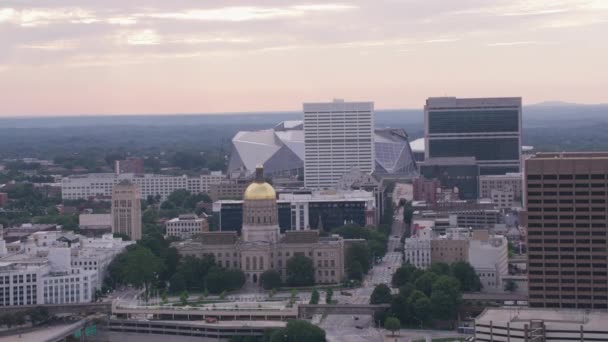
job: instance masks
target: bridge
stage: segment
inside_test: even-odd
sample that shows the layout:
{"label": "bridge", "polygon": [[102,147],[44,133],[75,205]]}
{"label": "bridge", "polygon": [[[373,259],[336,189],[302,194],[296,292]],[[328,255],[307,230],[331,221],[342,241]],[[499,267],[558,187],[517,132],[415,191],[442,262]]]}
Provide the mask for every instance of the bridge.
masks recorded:
{"label": "bridge", "polygon": [[312,318],[313,315],[318,314],[334,314],[357,315],[372,315],[377,312],[387,311],[391,306],[388,304],[380,304],[376,305],[366,304],[335,304],[331,305],[313,304],[300,304],[298,307],[298,318]]}
{"label": "bridge", "polygon": [[101,303],[92,303],[70,304],[50,304],[36,305],[14,306],[6,306],[2,308],[2,313],[15,313],[29,310],[38,307],[44,307],[48,309],[51,314],[85,314],[102,313],[111,314],[112,304],[111,302],[103,302]]}
{"label": "bridge", "polygon": [[521,302],[527,302],[529,297],[525,294],[511,293],[466,293],[462,295],[463,300],[475,301],[494,302],[499,302],[503,303],[509,301],[516,302],[514,303]]}

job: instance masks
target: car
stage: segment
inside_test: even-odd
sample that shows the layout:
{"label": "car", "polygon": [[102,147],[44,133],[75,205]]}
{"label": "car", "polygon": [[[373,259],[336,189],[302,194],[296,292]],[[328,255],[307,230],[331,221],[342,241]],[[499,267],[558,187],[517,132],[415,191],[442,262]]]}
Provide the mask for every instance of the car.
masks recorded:
{"label": "car", "polygon": [[353,316],[354,320],[359,320],[359,317],[357,316]]}
{"label": "car", "polygon": [[341,291],[340,294],[344,296],[352,296],[352,293],[345,291]]}
{"label": "car", "polygon": [[356,328],[359,329],[363,329],[363,327],[359,325],[357,325]]}

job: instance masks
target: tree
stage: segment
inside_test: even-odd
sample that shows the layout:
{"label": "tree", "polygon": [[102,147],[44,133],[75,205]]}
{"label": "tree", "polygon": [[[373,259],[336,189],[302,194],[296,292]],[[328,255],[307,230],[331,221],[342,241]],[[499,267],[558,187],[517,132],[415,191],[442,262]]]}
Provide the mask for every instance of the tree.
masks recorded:
{"label": "tree", "polygon": [[26,322],[25,316],[24,312],[18,312],[14,314],[13,315],[15,324],[19,326],[24,325]]}
{"label": "tree", "polygon": [[320,299],[320,295],[317,289],[313,289],[310,299],[309,304],[313,304],[314,305],[318,304]]}
{"label": "tree", "polygon": [[406,283],[415,281],[414,276],[417,272],[416,268],[410,264],[405,264],[396,270],[392,277],[392,285],[395,287],[400,287],[406,284]]}
{"label": "tree", "polygon": [[392,332],[392,335],[395,336],[395,332],[399,330],[400,330],[401,326],[399,319],[398,319],[394,317],[387,317],[385,321],[384,322],[384,328]]}
{"label": "tree", "polygon": [[137,245],[134,250],[128,252],[124,269],[122,271],[122,275],[126,281],[128,283],[136,287],[143,287],[146,298],[151,284],[162,271],[164,266],[161,260],[151,252],[148,248]]}
{"label": "tree", "polygon": [[188,302],[189,295],[187,291],[182,291],[180,295],[180,301],[183,306],[185,306],[189,303]]}
{"label": "tree", "polygon": [[410,308],[408,300],[408,297],[403,296],[399,295],[394,297],[391,302],[390,308],[390,312],[397,317],[400,321],[404,323],[410,320],[412,316],[410,312]]}
{"label": "tree", "polygon": [[456,262],[451,265],[452,275],[460,282],[460,286],[461,290],[465,292],[480,291],[482,286],[478,276],[473,268],[469,263],[463,262]]}
{"label": "tree", "polygon": [[326,291],[326,304],[330,304],[332,303],[333,293],[333,289],[329,288]]}
{"label": "tree", "polygon": [[275,289],[280,287],[281,285],[281,277],[279,273],[277,271],[273,270],[267,270],[261,274],[259,279],[260,283],[265,290]]}
{"label": "tree", "polygon": [[378,284],[374,289],[371,295],[370,300],[370,304],[388,304],[391,302],[392,298],[391,289],[385,284]]}
{"label": "tree", "polygon": [[367,245],[362,243],[356,243],[349,247],[346,253],[346,265],[347,271],[352,269],[357,261],[361,267],[362,273],[367,273],[371,266],[371,253]]}
{"label": "tree", "polygon": [[348,259],[347,258],[346,265],[347,263],[346,270],[348,279],[361,281],[362,280],[364,275],[363,268],[360,262],[356,260],[352,261]]}
{"label": "tree", "polygon": [[432,263],[430,268],[429,271],[434,273],[440,276],[443,275],[451,275],[451,269],[449,264],[441,262],[437,262],[439,263]]}
{"label": "tree", "polygon": [[430,301],[426,295],[422,292],[418,290],[415,290],[408,299],[408,305],[410,308],[412,316],[422,326],[429,318],[431,313],[430,308]]}
{"label": "tree", "polygon": [[297,254],[289,259],[288,259],[286,267],[287,269],[287,284],[290,286],[310,286],[314,284],[314,268],[312,259],[309,258],[301,254]]}
{"label": "tree", "polygon": [[294,342],[298,341],[315,342],[326,342],[325,331],[315,325],[303,320],[292,320],[287,323],[286,328],[278,329],[273,332],[270,337],[270,342]]}
{"label": "tree", "polygon": [[504,290],[510,292],[514,292],[517,290],[518,286],[513,280],[510,279],[506,281],[504,286]]}
{"label": "tree", "polygon": [[239,269],[230,269],[222,271],[225,279],[225,286],[227,290],[231,291],[240,289],[245,283],[246,279],[245,275],[243,271]]}
{"label": "tree", "polygon": [[42,306],[38,306],[28,311],[28,314],[32,323],[32,325],[35,325],[39,323],[44,322],[50,318],[50,314],[47,308]]}
{"label": "tree", "polygon": [[169,291],[173,293],[179,293],[185,290],[186,290],[186,283],[184,277],[182,273],[176,273],[171,277],[170,282]]}
{"label": "tree", "polygon": [[426,296],[430,296],[432,291],[433,283],[437,280],[438,276],[434,273],[430,272],[425,272],[424,274],[417,279],[416,278],[415,285],[416,289],[423,292]]}
{"label": "tree", "polygon": [[445,320],[454,319],[457,311],[457,307],[453,298],[451,298],[448,294],[441,290],[434,290],[430,298],[431,311],[434,318]]}

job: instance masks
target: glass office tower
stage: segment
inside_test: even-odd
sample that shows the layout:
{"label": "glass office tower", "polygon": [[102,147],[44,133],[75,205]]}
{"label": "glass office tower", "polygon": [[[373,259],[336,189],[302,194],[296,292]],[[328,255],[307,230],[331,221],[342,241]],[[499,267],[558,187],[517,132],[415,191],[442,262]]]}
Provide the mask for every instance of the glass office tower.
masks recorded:
{"label": "glass office tower", "polygon": [[462,99],[451,97],[427,98],[425,109],[425,158],[464,157],[474,157],[479,165],[481,175],[494,174],[505,174],[511,172],[520,172],[521,166],[521,124],[522,102],[521,98],[484,98]]}

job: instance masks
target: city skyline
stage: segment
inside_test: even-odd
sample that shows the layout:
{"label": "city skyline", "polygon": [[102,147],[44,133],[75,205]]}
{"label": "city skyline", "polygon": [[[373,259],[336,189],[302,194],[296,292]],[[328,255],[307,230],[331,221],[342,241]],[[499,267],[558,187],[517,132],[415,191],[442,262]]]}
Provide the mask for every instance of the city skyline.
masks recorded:
{"label": "city skyline", "polygon": [[540,1],[385,1],[381,3],[366,1],[307,2],[297,1],[258,1],[255,5],[242,1],[216,3],[185,0],[170,4],[158,1],[133,1],[128,4],[113,0],[100,3],[60,0],[38,6],[10,0],[0,5],[0,32],[5,38],[0,46],[4,52],[0,58],[0,117],[109,114],[203,113],[298,110],[302,102],[322,101],[332,97],[375,102],[378,108],[421,108],[428,97],[448,95],[457,97],[522,96],[526,104],[557,100],[581,103],[606,103],[607,71],[601,64],[608,56],[608,48],[600,43],[608,25],[608,3],[596,0]]}

